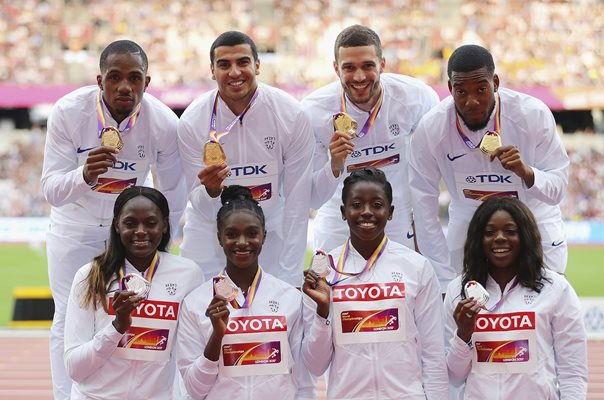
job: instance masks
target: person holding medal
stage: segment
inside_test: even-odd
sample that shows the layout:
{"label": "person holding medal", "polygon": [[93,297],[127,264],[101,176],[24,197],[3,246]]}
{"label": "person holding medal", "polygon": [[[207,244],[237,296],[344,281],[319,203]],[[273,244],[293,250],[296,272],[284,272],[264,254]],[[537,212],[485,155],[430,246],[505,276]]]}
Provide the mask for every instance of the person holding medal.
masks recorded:
{"label": "person holding medal", "polygon": [[539,230],[533,214],[520,200],[514,198],[492,197],[479,206],[469,224],[464,251],[463,273],[449,284],[444,301],[448,371],[451,385],[458,388],[459,399],[514,398],[559,399],[585,399],[587,392],[587,361],[586,334],[581,315],[581,305],[574,290],[564,277],[545,268]]}
{"label": "person holding medal", "polygon": [[[541,233],[546,266],[558,273],[564,273],[567,260],[567,248],[564,225],[559,205],[567,189],[569,161],[551,111],[540,101],[528,95],[501,87],[492,56],[485,48],[475,45],[464,45],[455,50],[448,61],[448,86],[452,96],[446,99],[424,116],[412,138],[410,152],[410,180],[418,250],[430,259],[436,270],[444,293],[448,283],[460,273],[462,267],[463,249],[468,223],[477,207],[485,200],[493,196],[519,198],[533,211]],[[440,192],[439,183],[442,178],[451,196],[448,229],[446,239],[438,217]]]}
{"label": "person holding medal", "polygon": [[412,250],[391,240],[385,233],[386,224],[393,217],[392,188],[381,170],[368,167],[352,172],[343,182],[341,214],[349,225],[350,237],[343,245],[327,254],[319,254],[314,257],[303,286],[304,293],[316,303],[316,313],[303,344],[302,353],[303,360],[312,374],[319,376],[329,368],[327,380],[327,399],[395,399],[440,400],[448,398],[448,384],[445,360],[442,300],[435,273],[426,258]]}
{"label": "person holding medal", "polygon": [[260,206],[248,188],[232,184],[221,192],[222,206],[217,214],[218,240],[226,258],[226,266],[220,273],[191,293],[184,301],[179,326],[177,346],[178,365],[188,394],[195,399],[221,399],[228,398],[271,399],[277,396],[281,399],[314,399],[314,384],[300,357],[300,350],[304,331],[302,294],[292,286],[276,278],[259,265],[259,257],[266,239],[265,216]]}
{"label": "person holding medal", "polygon": [[74,274],[77,270],[105,249],[112,220],[112,210],[116,197],[126,188],[147,183],[152,165],[156,172],[157,188],[165,194],[172,210],[171,225],[175,230],[186,205],[185,185],[176,139],[177,116],[158,100],[145,92],[149,84],[147,55],[139,45],[129,40],[119,40],[108,45],[100,55],[100,73],[97,77],[97,85],[80,88],[58,100],[49,115],[41,183],[43,194],[52,207],[46,241],[50,287],[53,295],[55,310],[50,336],[51,367],[55,400],[69,399],[71,381],[64,370],[63,355],[63,336],[66,305]]}
{"label": "person holding medal", "polygon": [[314,143],[309,121],[294,98],[280,90],[258,82],[256,77],[260,74],[260,62],[255,44],[249,36],[241,32],[229,31],[220,35],[211,46],[210,55],[212,77],[217,83],[217,89],[207,92],[192,102],[181,117],[178,129],[179,146],[184,165],[190,204],[187,208],[181,254],[195,261],[207,276],[218,276],[222,262],[222,252],[214,234],[216,229],[214,217],[220,206],[219,195],[225,186],[236,184],[248,187],[257,201],[261,204],[267,219],[267,246],[261,256],[261,263],[275,276],[295,286],[300,286],[306,245],[311,178],[311,160]]}
{"label": "person holding medal", "polygon": [[329,251],[343,243],[348,236],[348,229],[340,216],[342,182],[353,170],[372,165],[384,171],[395,189],[393,203],[397,209],[397,216],[386,228],[390,238],[409,247],[414,248],[408,177],[408,150],[410,137],[422,116],[438,102],[438,96],[428,85],[411,77],[383,72],[386,65],[379,36],[369,27],[354,25],[343,30],[335,40],[333,67],[339,80],[315,91],[303,99],[302,104],[312,123],[316,145],[313,163],[312,207],[318,210],[313,224],[315,248]]}
{"label": "person holding medal", "polygon": [[65,332],[65,364],[67,372],[74,382],[71,391],[71,399],[174,399],[178,391],[172,387],[176,376],[176,362],[172,350],[175,343],[181,303],[186,294],[201,284],[203,279],[198,267],[191,261],[167,252],[170,239],[169,207],[166,198],[156,189],[137,186],[124,190],[115,201],[107,249],[76,272],[67,306]]}

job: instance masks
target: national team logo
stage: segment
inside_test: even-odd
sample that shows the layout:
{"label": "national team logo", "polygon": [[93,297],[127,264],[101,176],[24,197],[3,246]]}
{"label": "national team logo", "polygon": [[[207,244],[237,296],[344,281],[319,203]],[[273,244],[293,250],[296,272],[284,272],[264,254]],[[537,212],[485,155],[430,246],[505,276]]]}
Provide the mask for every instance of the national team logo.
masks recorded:
{"label": "national team logo", "polygon": [[360,157],[362,155],[360,151],[359,151],[356,150],[351,153],[351,157],[354,158]]}
{"label": "national team logo", "polygon": [[275,145],[276,139],[276,137],[272,136],[268,136],[264,138],[264,142],[265,146],[268,150],[273,150]]}
{"label": "national team logo", "polygon": [[399,136],[400,132],[400,128],[398,124],[396,123],[394,123],[389,125],[389,131],[392,136]]}
{"label": "national team logo", "polygon": [[145,157],[145,150],[144,145],[137,145],[137,150],[139,158],[144,159]]}
{"label": "national team logo", "polygon": [[473,176],[469,176],[465,178],[466,182],[471,183],[476,183],[476,178]]}
{"label": "national team logo", "polygon": [[403,278],[403,274],[402,273],[397,271],[392,271],[391,274],[393,281],[398,282],[402,282]]}
{"label": "national team logo", "polygon": [[165,286],[166,291],[169,295],[174,296],[176,293],[177,288],[177,284],[175,283],[166,283]]}
{"label": "national team logo", "polygon": [[279,306],[280,308],[279,302],[274,300],[269,300],[269,306],[270,310],[274,313],[277,313],[279,310]]}
{"label": "national team logo", "polygon": [[534,294],[525,294],[524,297],[524,301],[526,305],[531,305],[534,301],[536,297],[536,295]]}

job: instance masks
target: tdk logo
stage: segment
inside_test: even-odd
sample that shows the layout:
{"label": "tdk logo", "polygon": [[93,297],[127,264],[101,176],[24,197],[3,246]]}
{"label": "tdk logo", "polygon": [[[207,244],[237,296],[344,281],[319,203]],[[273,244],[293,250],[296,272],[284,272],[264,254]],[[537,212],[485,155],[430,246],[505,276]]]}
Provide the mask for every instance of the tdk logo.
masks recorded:
{"label": "tdk logo", "polygon": [[136,171],[135,166],[136,166],[136,162],[121,161],[117,160],[119,161],[114,162],[112,168],[120,170],[129,171]]}
{"label": "tdk logo", "polygon": [[507,176],[495,174],[484,174],[482,175],[468,176],[465,180],[469,183],[508,183],[512,185],[511,176]]}
{"label": "tdk logo", "polygon": [[356,150],[352,152],[351,157],[356,158],[362,156],[368,156],[380,154],[386,152],[390,150],[395,150],[395,145],[396,144],[392,143],[387,145],[379,145],[362,149]]}
{"label": "tdk logo", "polygon": [[236,177],[241,176],[258,175],[267,174],[267,171],[265,169],[268,165],[263,165],[259,166],[250,166],[232,167],[229,176],[234,176]]}

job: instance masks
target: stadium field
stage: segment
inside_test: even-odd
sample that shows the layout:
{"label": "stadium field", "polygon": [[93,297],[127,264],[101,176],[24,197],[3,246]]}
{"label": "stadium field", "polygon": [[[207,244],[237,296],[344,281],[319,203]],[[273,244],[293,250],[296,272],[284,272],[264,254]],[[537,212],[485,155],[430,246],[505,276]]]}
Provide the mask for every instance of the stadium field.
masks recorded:
{"label": "stadium field", "polygon": [[[2,277],[0,281],[0,327],[7,326],[12,316],[14,302],[12,290],[16,287],[48,287],[48,281],[45,252],[43,246],[32,247],[27,245],[13,245],[5,244],[0,246],[0,273]],[[604,296],[604,263],[604,246],[576,246],[570,248],[567,275],[569,280],[577,292],[579,296]]]}

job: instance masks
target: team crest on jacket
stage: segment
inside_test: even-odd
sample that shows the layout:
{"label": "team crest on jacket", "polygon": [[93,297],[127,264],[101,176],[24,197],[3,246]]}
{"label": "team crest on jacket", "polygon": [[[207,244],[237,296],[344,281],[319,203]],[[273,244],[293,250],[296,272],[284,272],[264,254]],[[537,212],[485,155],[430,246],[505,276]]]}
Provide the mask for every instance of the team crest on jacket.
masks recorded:
{"label": "team crest on jacket", "polygon": [[394,282],[402,282],[403,278],[403,274],[402,273],[397,271],[393,271],[392,273],[391,271],[391,275]]}
{"label": "team crest on jacket", "polygon": [[165,286],[166,291],[169,295],[174,296],[176,293],[177,288],[177,284],[175,283],[166,283]]}
{"label": "team crest on jacket", "polygon": [[137,148],[139,158],[144,159],[145,157],[145,150],[144,145],[138,145]]}
{"label": "team crest on jacket", "polygon": [[264,142],[265,146],[268,150],[273,150],[275,145],[276,139],[276,137],[272,136],[268,136],[264,138]]}
{"label": "team crest on jacket", "polygon": [[400,128],[398,124],[396,123],[394,123],[389,125],[389,131],[391,135],[395,137],[399,135],[400,133]]}
{"label": "team crest on jacket", "polygon": [[524,297],[524,301],[526,305],[531,305],[534,301],[536,297],[536,295],[534,294],[525,294]]}
{"label": "team crest on jacket", "polygon": [[269,300],[269,306],[270,310],[274,313],[277,313],[279,310],[279,302],[278,302],[274,300]]}

